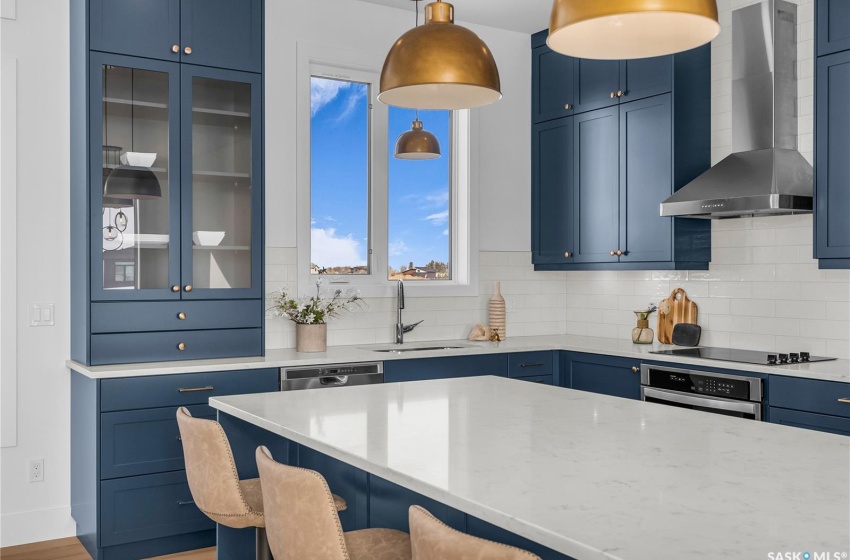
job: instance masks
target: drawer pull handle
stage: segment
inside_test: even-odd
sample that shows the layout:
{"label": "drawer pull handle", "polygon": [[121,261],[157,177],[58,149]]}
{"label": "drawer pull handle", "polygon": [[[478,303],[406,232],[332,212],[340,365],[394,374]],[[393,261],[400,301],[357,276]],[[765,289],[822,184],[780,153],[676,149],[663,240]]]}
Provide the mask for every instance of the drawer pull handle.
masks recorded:
{"label": "drawer pull handle", "polygon": [[193,505],[195,504],[194,500],[190,500],[188,501],[178,501],[177,504],[179,506]]}
{"label": "drawer pull handle", "polygon": [[183,393],[189,392],[210,391],[214,390],[214,386],[203,386],[205,387],[189,388],[180,388],[179,387],[178,392]]}
{"label": "drawer pull handle", "polygon": [[524,363],[520,364],[520,367],[540,367],[546,365],[543,363]]}
{"label": "drawer pull handle", "polygon": [[846,404],[850,404],[850,398],[840,398],[839,397],[838,402]]}

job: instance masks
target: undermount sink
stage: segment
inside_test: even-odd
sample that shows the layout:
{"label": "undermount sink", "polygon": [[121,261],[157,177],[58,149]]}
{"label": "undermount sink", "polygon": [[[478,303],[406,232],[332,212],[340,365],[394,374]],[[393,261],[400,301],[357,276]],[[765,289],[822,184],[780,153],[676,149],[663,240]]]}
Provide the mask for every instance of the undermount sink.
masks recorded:
{"label": "undermount sink", "polygon": [[469,348],[469,346],[450,345],[428,346],[413,346],[407,347],[403,345],[397,345],[396,347],[388,348],[378,348],[380,349],[371,348],[372,351],[382,353],[402,353],[424,351],[447,350],[451,350]]}

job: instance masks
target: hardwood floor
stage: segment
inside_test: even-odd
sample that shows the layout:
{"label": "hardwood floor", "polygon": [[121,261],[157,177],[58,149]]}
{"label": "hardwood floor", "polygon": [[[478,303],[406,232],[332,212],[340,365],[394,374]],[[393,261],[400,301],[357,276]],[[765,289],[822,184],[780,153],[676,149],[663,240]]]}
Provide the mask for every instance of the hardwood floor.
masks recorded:
{"label": "hardwood floor", "polygon": [[[75,536],[67,538],[4,548],[0,549],[0,559],[5,560],[91,560],[90,556],[79,542]],[[216,548],[208,548],[158,557],[154,560],[216,560]]]}

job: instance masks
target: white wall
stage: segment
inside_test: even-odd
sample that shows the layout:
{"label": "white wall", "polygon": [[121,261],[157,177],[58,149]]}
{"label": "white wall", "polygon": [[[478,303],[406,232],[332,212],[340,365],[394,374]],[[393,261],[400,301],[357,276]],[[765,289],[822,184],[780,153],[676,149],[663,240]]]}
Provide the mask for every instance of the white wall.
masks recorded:
{"label": "white wall", "polygon": [[[1,546],[71,535],[73,528],[70,517],[69,462],[69,374],[63,363],[69,354],[69,117],[68,4],[52,0],[17,0],[16,19],[1,19],[0,30],[3,56],[17,57],[18,94],[17,99],[17,184],[3,183],[2,190],[17,189],[17,255],[3,251],[2,258],[3,267],[17,258],[17,349],[4,337],[1,342],[3,354],[17,352],[17,446],[5,448],[0,452]],[[35,328],[28,326],[28,306],[33,302],[54,302],[56,312],[56,326]],[[27,462],[33,458],[44,458],[45,482],[27,483]]]}

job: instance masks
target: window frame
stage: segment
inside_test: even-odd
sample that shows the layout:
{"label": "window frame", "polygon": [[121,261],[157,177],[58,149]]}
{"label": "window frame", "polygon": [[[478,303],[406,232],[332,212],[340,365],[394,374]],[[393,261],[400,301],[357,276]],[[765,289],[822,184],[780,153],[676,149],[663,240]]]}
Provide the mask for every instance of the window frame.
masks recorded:
{"label": "window frame", "polygon": [[[299,42],[296,84],[297,185],[296,216],[298,294],[313,294],[315,283],[320,277],[327,287],[353,288],[359,290],[363,297],[396,297],[395,280],[388,280],[389,255],[388,214],[389,146],[392,139],[388,138],[388,107],[377,100],[382,57],[351,50]],[[311,253],[311,111],[310,90],[312,76],[352,81],[369,84],[370,120],[369,203],[367,256],[370,275],[310,275]],[[407,295],[415,297],[478,296],[478,222],[477,185],[473,168],[478,159],[473,151],[477,129],[475,115],[469,110],[452,112],[451,121],[451,153],[444,152],[450,159],[450,183],[449,220],[451,280],[407,282]]]}

